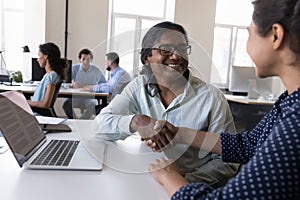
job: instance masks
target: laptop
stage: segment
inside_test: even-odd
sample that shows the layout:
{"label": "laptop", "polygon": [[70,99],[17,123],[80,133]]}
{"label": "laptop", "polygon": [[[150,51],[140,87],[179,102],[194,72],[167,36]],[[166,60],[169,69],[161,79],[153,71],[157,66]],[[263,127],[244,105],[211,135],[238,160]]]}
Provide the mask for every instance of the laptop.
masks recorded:
{"label": "laptop", "polygon": [[97,151],[102,159],[97,158],[90,154],[80,140],[63,140],[47,139],[31,109],[22,93],[17,91],[6,92],[0,93],[0,129],[9,147],[17,161],[20,167],[23,167],[31,169],[40,169],[85,170],[101,170],[102,168],[105,143],[101,148],[97,148],[102,152]]}

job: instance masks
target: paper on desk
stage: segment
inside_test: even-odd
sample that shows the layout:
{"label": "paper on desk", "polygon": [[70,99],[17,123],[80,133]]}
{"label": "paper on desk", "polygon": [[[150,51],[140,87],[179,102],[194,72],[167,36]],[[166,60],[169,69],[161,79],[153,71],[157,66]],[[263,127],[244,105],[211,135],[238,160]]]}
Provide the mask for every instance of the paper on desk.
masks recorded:
{"label": "paper on desk", "polygon": [[36,116],[37,120],[38,120],[39,124],[60,124],[66,121],[68,119],[66,118],[60,118],[52,117],[40,116]]}

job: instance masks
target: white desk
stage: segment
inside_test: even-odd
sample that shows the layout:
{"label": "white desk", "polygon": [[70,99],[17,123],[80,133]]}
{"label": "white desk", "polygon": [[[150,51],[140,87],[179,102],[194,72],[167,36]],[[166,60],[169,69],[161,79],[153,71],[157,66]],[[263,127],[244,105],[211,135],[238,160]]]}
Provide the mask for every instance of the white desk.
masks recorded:
{"label": "white desk", "polygon": [[[102,171],[75,171],[43,170],[30,170],[20,168],[10,151],[0,155],[0,199],[3,200],[68,200],[97,200],[101,199],[106,200],[146,200],[161,199],[159,200],[169,199],[167,194],[163,188],[152,178],[151,174],[147,172],[146,167],[151,161],[161,155],[152,152],[141,142],[136,138],[127,138],[124,142],[110,143],[106,144],[104,166]],[[91,121],[85,120],[70,120],[66,123],[71,126],[73,130],[81,132],[83,138],[89,131],[89,126]],[[53,138],[79,138],[75,132],[69,133],[49,134],[48,137]]]}
{"label": "white desk", "polygon": [[[95,99],[100,100],[101,98],[102,103],[105,104],[107,103],[107,98],[109,94],[107,93],[101,93],[93,92],[83,91],[79,88],[67,88],[61,87],[59,93],[58,97],[69,98],[78,97],[82,96],[92,98],[90,99]],[[27,94],[27,97],[32,95],[34,92],[36,88],[36,86],[28,84],[23,84],[16,86],[11,86],[0,84],[0,92],[9,91],[13,91],[18,90],[23,92],[26,97]]]}

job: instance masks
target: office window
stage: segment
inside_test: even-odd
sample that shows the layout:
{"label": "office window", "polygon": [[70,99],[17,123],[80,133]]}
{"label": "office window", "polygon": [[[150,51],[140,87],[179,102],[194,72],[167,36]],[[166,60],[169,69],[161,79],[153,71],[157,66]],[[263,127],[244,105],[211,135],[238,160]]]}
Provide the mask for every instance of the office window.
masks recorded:
{"label": "office window", "polygon": [[246,44],[248,36],[248,33],[246,29],[250,24],[252,15],[253,7],[250,0],[217,0],[216,14],[215,19],[214,40],[213,53],[212,57],[213,63],[211,73],[211,82],[216,85],[227,88],[228,86],[230,67],[233,65],[246,66],[250,67],[254,65],[246,51]]}
{"label": "office window", "polygon": [[109,44],[108,50],[117,52],[120,56],[120,65],[130,73],[133,77],[137,75],[139,70],[139,66],[142,65],[139,59],[139,54],[141,45],[141,41],[147,29],[156,24],[162,21],[168,20],[169,21],[173,21],[174,16],[175,4],[175,0],[155,0],[151,1],[143,0],[111,0],[111,9],[112,11],[110,27],[110,38],[108,38]]}
{"label": "office window", "polygon": [[[24,0],[1,0],[0,3],[0,50],[3,51],[2,55],[5,61],[7,71],[8,70],[12,70],[16,71],[18,70],[22,70],[23,60],[22,52],[23,52],[21,47],[24,46]],[[3,60],[1,60],[3,68],[4,66]]]}

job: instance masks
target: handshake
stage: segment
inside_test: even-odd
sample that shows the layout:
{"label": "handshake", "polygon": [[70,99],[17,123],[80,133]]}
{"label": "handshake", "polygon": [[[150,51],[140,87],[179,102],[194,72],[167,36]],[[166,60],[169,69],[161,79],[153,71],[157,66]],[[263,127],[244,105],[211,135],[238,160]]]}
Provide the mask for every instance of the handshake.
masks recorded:
{"label": "handshake", "polygon": [[135,115],[132,119],[131,123],[130,124],[130,128],[131,132],[136,132],[137,130],[141,136],[142,141],[145,141],[147,146],[148,146],[154,151],[160,151],[171,146],[173,146],[177,143],[182,142],[180,143],[184,142],[183,138],[181,136],[184,131],[182,131],[186,128],[180,128],[173,125],[167,121],[163,120],[156,120],[145,115]]}

